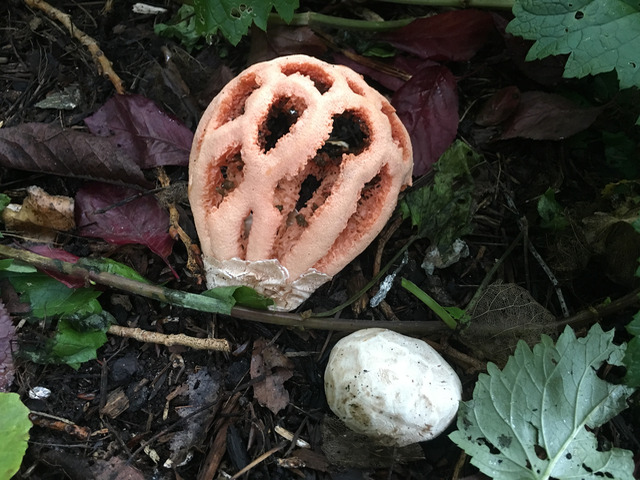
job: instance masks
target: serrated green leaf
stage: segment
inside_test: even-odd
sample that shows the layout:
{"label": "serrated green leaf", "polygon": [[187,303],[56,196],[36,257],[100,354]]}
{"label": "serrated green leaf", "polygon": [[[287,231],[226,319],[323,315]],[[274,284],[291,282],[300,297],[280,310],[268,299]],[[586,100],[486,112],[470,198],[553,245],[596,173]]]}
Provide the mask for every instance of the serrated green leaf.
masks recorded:
{"label": "serrated green leaf", "polygon": [[0,434],[0,478],[5,479],[10,479],[18,470],[21,464],[28,445],[29,435],[29,431],[32,425],[29,419],[29,409],[22,403],[18,394],[14,393],[0,393]]}
{"label": "serrated green leaf", "polygon": [[507,32],[535,41],[527,56],[527,60],[540,59],[551,55],[570,54],[565,67],[564,76],[570,78],[581,78],[585,76],[616,70],[622,89],[640,85],[640,59],[637,54],[640,49],[640,5],[636,2],[630,2],[622,0],[518,0],[513,9],[514,18],[507,27]]}
{"label": "serrated green leaf", "polygon": [[631,451],[615,448],[601,452],[592,430],[605,423],[627,407],[626,400],[634,390],[628,386],[611,384],[597,377],[598,368],[605,362],[620,366],[626,347],[613,344],[614,330],[605,333],[596,323],[585,337],[577,340],[571,327],[566,327],[555,346],[550,338],[543,335],[542,341],[531,350],[522,340],[502,372],[490,362],[487,374],[480,374],[471,402],[462,402],[458,417],[458,430],[450,435],[451,439],[473,457],[471,462],[487,475],[497,480],[528,479],[590,479],[611,478],[632,480],[634,465]]}
{"label": "serrated green leaf", "polygon": [[253,22],[262,30],[266,30],[268,17],[273,8],[284,21],[288,23],[292,20],[294,12],[299,4],[298,0],[193,0],[196,17],[196,30],[200,35],[209,36],[220,30],[231,44],[237,45],[242,37],[247,34],[249,28]]}
{"label": "serrated green leaf", "polygon": [[554,190],[550,188],[541,196],[536,207],[541,218],[541,227],[550,230],[557,232],[561,231],[569,225],[563,210],[563,209],[557,201],[556,202]]}
{"label": "serrated green leaf", "polygon": [[33,274],[13,274],[8,277],[12,285],[21,295],[20,300],[31,304],[31,315],[37,318],[43,318],[75,312],[82,309],[90,302],[98,297],[102,293],[89,288],[71,289],[60,282],[44,274],[35,273]]}
{"label": "serrated green leaf", "polygon": [[483,157],[474,151],[464,143],[458,140],[451,145],[434,166],[435,173],[433,185],[423,187],[407,194],[401,203],[401,211],[409,213],[413,226],[417,226],[419,235],[428,238],[444,251],[455,239],[471,232],[472,228],[470,222],[473,211],[473,201],[471,194],[474,188],[474,182],[470,172],[472,167],[482,161]]}

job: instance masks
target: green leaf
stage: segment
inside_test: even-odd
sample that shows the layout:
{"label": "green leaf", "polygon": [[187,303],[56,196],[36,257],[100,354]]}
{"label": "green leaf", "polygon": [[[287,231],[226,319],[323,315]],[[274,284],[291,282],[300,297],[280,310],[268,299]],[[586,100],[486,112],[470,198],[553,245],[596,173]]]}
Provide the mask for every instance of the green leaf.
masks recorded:
{"label": "green leaf", "polygon": [[16,273],[36,273],[38,270],[34,267],[18,260],[10,259],[4,259],[0,261],[0,271],[4,271]]}
{"label": "green leaf", "polygon": [[610,478],[633,480],[634,463],[631,452],[620,448],[600,449],[593,430],[609,420],[627,407],[626,400],[634,390],[624,385],[614,385],[599,378],[597,373],[602,363],[620,366],[626,347],[613,344],[614,330],[605,333],[597,323],[590,330],[585,338],[576,339],[573,329],[567,326],[555,345],[546,335],[531,351],[524,341],[520,341],[513,356],[509,358],[506,366],[502,372],[492,363],[488,364],[488,375],[481,374],[475,387],[472,400],[461,404],[457,422],[458,430],[450,435],[451,439],[473,457],[471,462],[487,475],[497,480],[528,479],[591,479]]}
{"label": "green leaf", "polygon": [[569,223],[560,204],[556,201],[554,191],[549,187],[546,192],[539,199],[537,207],[538,212],[541,218],[541,227],[550,230],[557,232],[561,231],[569,225]]}
{"label": "green leaf", "polygon": [[76,265],[83,267],[96,272],[105,272],[121,276],[133,280],[145,283],[151,283],[132,268],[114,260],[105,258],[89,259],[91,258],[82,258],[77,261]]}
{"label": "green leaf", "polygon": [[249,28],[253,22],[261,29],[266,31],[268,17],[274,6],[279,16],[287,23],[291,21],[295,10],[299,5],[298,0],[193,0],[196,17],[196,31],[201,35],[210,36],[220,30],[231,44],[237,45],[242,37],[247,34]]}
{"label": "green leaf", "polygon": [[611,133],[603,131],[602,137],[605,148],[605,155],[608,165],[619,170],[626,179],[634,179],[640,177],[640,165],[636,153],[637,144],[632,140],[623,132],[619,132]]}
{"label": "green leaf", "polygon": [[22,403],[18,394],[14,393],[0,393],[0,433],[0,478],[5,479],[10,479],[18,470],[21,464],[28,445],[29,435],[29,431],[32,425],[29,419],[29,409]]}
{"label": "green leaf", "polygon": [[474,188],[474,182],[470,169],[484,159],[464,143],[458,140],[451,145],[434,166],[435,174],[433,185],[424,187],[408,193],[403,200],[400,207],[403,213],[408,212],[412,221],[412,225],[418,227],[418,234],[423,237],[427,237],[443,251],[456,239],[471,232],[472,228],[470,222],[473,212],[473,200],[471,195]]}
{"label": "green leaf", "polygon": [[219,287],[203,292],[202,295],[219,300],[230,309],[236,304],[252,308],[267,310],[268,306],[275,304],[272,299],[258,293],[252,288],[245,286],[229,286],[227,287]]}
{"label": "green leaf", "polygon": [[71,289],[60,282],[44,274],[36,273],[34,274],[13,274],[8,277],[12,285],[21,294],[20,301],[31,303],[31,315],[37,318],[43,318],[75,312],[83,308],[87,304],[98,297],[102,293],[89,288]]}
{"label": "green leaf", "polygon": [[638,56],[640,49],[640,3],[623,0],[518,0],[513,8],[514,19],[508,25],[507,32],[535,41],[527,56],[527,60],[541,59],[551,55],[569,54],[564,73],[566,78],[581,78],[587,75],[593,75],[615,69],[622,89],[640,85],[640,62]]}
{"label": "green leaf", "polygon": [[68,321],[61,320],[58,325],[57,332],[53,340],[50,352],[52,361],[56,363],[65,363],[77,370],[81,363],[97,358],[96,350],[106,343],[107,337],[105,333],[101,331],[87,332],[80,332],[74,329]]}
{"label": "green leaf", "polygon": [[200,33],[196,32],[196,19],[194,9],[192,6],[184,4],[180,8],[170,24],[157,23],[154,27],[155,35],[178,39],[189,52],[196,46],[201,37]]}
{"label": "green leaf", "polygon": [[623,380],[628,385],[632,387],[640,387],[640,311],[633,318],[633,320],[626,326],[626,330],[634,337],[628,342],[626,353],[623,362],[627,368],[627,372]]}
{"label": "green leaf", "polygon": [[11,201],[10,197],[5,194],[1,193],[0,194],[0,213],[3,211],[10,202]]}

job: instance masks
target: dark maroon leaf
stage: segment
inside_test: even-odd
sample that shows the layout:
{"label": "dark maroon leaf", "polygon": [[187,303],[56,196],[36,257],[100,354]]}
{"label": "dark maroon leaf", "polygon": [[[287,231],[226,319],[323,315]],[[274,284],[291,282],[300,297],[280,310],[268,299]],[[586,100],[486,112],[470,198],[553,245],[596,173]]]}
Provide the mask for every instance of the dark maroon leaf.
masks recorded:
{"label": "dark maroon leaf", "polygon": [[[65,251],[65,250],[53,248],[47,245],[35,245],[31,246],[23,246],[23,248],[39,255],[54,259],[60,260],[71,263],[76,263],[79,258],[77,256]],[[80,288],[85,286],[84,280],[68,276],[52,270],[41,270],[51,277],[59,281],[70,288]]]}
{"label": "dark maroon leaf", "polygon": [[334,53],[333,56],[335,63],[347,66],[360,74],[368,76],[390,90],[396,91],[406,83],[407,79],[401,77],[410,77],[426,66],[437,65],[437,63],[432,61],[412,58],[405,56],[398,55],[393,58],[391,62],[384,62],[380,60],[373,60],[366,57],[361,57],[367,64],[356,61],[341,53]]}
{"label": "dark maroon leaf", "polygon": [[173,240],[168,233],[169,223],[169,217],[166,211],[161,207],[156,198],[150,195],[143,196],[117,207],[109,209],[104,213],[95,213],[96,210],[105,209],[138,193],[134,190],[101,183],[91,182],[82,187],[78,192],[75,199],[75,216],[80,235],[86,237],[99,237],[112,244],[120,245],[136,243],[145,245],[166,261],[172,249]]}
{"label": "dark maroon leaf", "polygon": [[517,109],[520,99],[520,90],[515,86],[510,86],[502,89],[493,94],[483,106],[481,110],[476,117],[475,122],[482,126],[490,126],[497,125],[509,118]]}
{"label": "dark maroon leaf", "polygon": [[525,92],[521,96],[519,105],[515,113],[507,123],[500,138],[505,139],[520,137],[538,140],[558,140],[566,138],[587,128],[593,123],[598,115],[603,111],[604,107],[599,107],[583,109],[571,101],[559,95],[540,92]]}
{"label": "dark maroon leaf", "polygon": [[0,165],[9,168],[41,173],[49,173],[63,176],[76,177],[120,184],[136,185],[148,187],[150,183],[146,181],[142,172],[138,166],[132,159],[116,148],[108,140],[90,134],[69,129],[63,129],[55,124],[27,123],[18,126],[0,129]]}
{"label": "dark maroon leaf", "polygon": [[92,116],[85,118],[85,122],[93,134],[108,138],[112,144],[137,161],[141,168],[145,169],[165,165],[173,165],[188,166],[193,133],[180,121],[166,113],[152,101],[141,95],[116,95],[111,98]]}
{"label": "dark maroon leaf", "polygon": [[413,175],[418,176],[427,173],[455,138],[459,121],[458,110],[458,99],[456,82],[452,74],[446,67],[438,66],[429,66],[421,70],[415,75],[401,88],[394,95],[391,102],[410,135],[413,147],[414,167]]}
{"label": "dark maroon leaf", "polygon": [[520,71],[533,80],[543,85],[553,85],[559,82],[562,78],[565,64],[569,55],[548,56],[540,60],[526,61],[525,58],[534,41],[511,35],[505,31],[507,25],[509,20],[496,13],[492,13],[495,25],[499,33],[503,36],[507,51],[514,63]]}
{"label": "dark maroon leaf", "polygon": [[465,61],[474,56],[477,51],[485,45],[494,29],[493,19],[489,13],[472,9],[446,12],[426,18],[417,19],[408,25],[394,32],[382,35],[381,38],[399,49],[415,55],[421,58],[442,61]]}
{"label": "dark maroon leaf", "polygon": [[319,56],[326,52],[327,48],[326,44],[308,27],[293,28],[286,26],[270,26],[266,32],[254,26],[251,32],[251,46],[247,61],[248,65],[270,60],[281,56],[297,54],[305,54],[311,56]]}
{"label": "dark maroon leaf", "polygon": [[12,344],[15,338],[15,328],[7,310],[3,303],[0,300],[0,392],[6,392],[13,382],[14,376],[14,368],[12,354],[13,349]]}

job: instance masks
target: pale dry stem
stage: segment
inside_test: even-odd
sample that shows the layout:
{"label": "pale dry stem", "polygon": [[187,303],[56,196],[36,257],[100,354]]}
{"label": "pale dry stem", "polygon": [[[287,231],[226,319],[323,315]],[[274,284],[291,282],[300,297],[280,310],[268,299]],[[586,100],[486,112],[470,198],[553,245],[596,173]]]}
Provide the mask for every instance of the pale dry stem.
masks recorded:
{"label": "pale dry stem", "polygon": [[51,18],[63,24],[72,36],[88,49],[98,66],[99,72],[110,80],[118,94],[122,94],[126,93],[122,81],[113,69],[111,63],[100,48],[97,42],[83,31],[75,26],[71,19],[70,15],[64,13],[52,6],[44,0],[23,0],[27,5],[33,8],[41,10]]}
{"label": "pale dry stem", "polygon": [[179,345],[201,350],[210,350],[226,352],[230,352],[231,348],[229,343],[226,339],[206,338],[198,338],[192,337],[182,334],[170,334],[170,335],[147,331],[137,328],[124,327],[116,325],[109,326],[108,334],[135,339],[140,342],[161,344],[167,346]]}

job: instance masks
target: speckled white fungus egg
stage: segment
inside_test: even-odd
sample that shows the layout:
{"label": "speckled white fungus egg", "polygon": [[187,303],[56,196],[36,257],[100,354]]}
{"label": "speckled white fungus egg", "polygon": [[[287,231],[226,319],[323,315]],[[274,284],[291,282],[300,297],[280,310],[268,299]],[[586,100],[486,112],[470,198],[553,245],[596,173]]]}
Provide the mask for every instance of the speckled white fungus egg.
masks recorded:
{"label": "speckled white fungus egg", "polygon": [[436,437],[448,427],[456,415],[462,392],[460,380],[450,365],[431,347],[425,342],[384,329],[372,328],[358,331],[340,340],[332,350],[325,372],[325,392],[330,409],[352,430],[370,437],[380,444],[390,446],[404,446]]}

